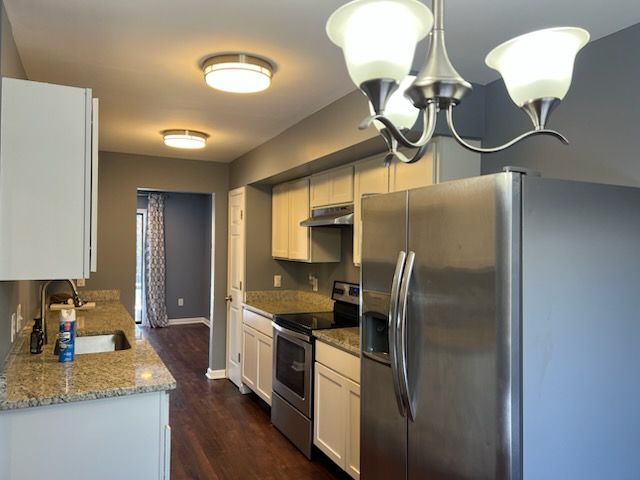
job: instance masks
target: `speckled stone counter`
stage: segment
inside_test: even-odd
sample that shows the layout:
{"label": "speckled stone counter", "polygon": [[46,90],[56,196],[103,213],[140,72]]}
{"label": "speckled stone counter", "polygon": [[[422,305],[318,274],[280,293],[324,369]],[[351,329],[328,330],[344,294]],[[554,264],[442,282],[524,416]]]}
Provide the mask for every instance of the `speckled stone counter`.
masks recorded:
{"label": "speckled stone counter", "polygon": [[[151,346],[142,336],[141,332],[123,306],[117,302],[97,302],[96,309],[77,312],[77,335],[111,333],[122,330],[130,343],[131,349],[105,353],[76,355],[74,362],[62,364],[53,352],[58,326],[58,312],[49,312],[48,320],[49,344],[44,346],[44,352],[36,356],[29,353],[29,338],[31,326],[26,327],[14,343],[0,376],[0,410],[8,410],[160,391],[176,389],[176,381]],[[85,300],[95,300],[88,295]]]}
{"label": "speckled stone counter", "polygon": [[248,309],[270,318],[274,315],[288,313],[301,313],[324,312],[333,311],[333,301],[328,297],[312,292],[293,290],[275,290],[271,291],[247,291],[244,306]]}
{"label": "speckled stone counter", "polygon": [[353,355],[358,356],[360,355],[360,327],[348,327],[346,328],[341,328],[318,330],[313,330],[313,336],[318,340],[333,346]]}

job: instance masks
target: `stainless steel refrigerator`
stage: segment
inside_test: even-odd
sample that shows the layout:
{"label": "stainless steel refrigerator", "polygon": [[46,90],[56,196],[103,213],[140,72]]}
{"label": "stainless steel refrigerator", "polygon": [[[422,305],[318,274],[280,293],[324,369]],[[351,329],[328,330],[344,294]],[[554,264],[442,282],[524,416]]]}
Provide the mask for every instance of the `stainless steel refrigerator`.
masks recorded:
{"label": "stainless steel refrigerator", "polygon": [[505,172],[401,192],[363,198],[362,270],[361,473],[362,480],[391,479],[427,480],[640,478],[640,373],[640,189],[546,179],[514,172]]}

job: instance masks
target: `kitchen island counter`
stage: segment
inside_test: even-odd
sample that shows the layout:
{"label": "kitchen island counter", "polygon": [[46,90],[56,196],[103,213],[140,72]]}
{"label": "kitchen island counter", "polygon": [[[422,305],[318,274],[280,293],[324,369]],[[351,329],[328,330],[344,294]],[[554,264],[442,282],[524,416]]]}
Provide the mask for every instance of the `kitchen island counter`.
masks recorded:
{"label": "kitchen island counter", "polygon": [[124,307],[117,301],[98,301],[95,309],[77,311],[77,335],[105,334],[123,331],[131,348],[113,352],[77,355],[71,363],[59,363],[57,355],[53,353],[58,327],[58,312],[48,312],[47,321],[49,343],[45,345],[41,354],[33,355],[29,352],[30,325],[25,327],[14,343],[0,375],[0,410],[10,410],[146,393],[176,389],[176,382],[155,351],[143,336],[141,331]]}

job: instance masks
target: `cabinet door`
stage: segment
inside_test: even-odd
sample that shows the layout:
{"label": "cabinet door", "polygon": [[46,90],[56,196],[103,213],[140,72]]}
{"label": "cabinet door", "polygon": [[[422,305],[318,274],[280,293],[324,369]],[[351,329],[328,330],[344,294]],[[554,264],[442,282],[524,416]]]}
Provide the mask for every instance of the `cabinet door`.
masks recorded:
{"label": "cabinet door", "polygon": [[274,186],[272,190],[272,256],[279,258],[288,258],[289,252],[289,207],[288,188],[286,184]]}
{"label": "cabinet door", "polygon": [[300,226],[300,222],[308,218],[310,213],[309,192],[309,178],[307,177],[288,183],[289,189],[289,253],[288,258],[294,260],[308,261],[310,252],[310,228]]}
{"label": "cabinet door", "polygon": [[88,277],[90,268],[89,246],[91,229],[88,209],[91,204],[91,90],[8,78],[2,78],[0,153],[0,261],[0,280],[17,280],[83,278]]}
{"label": "cabinet door", "polygon": [[355,165],[354,184],[354,225],[353,230],[354,234],[353,257],[354,264],[359,265],[361,261],[361,200],[363,196],[371,194],[387,193],[389,189],[389,168],[385,166],[383,162],[384,156],[378,156],[359,162]]}
{"label": "cabinet door", "polygon": [[436,147],[435,142],[431,142],[423,158],[415,163],[404,163],[396,159],[392,160],[390,179],[390,191],[394,192],[399,191],[427,186],[435,183],[434,169],[435,161],[435,153]]}
{"label": "cabinet door", "polygon": [[348,419],[347,423],[348,427],[347,431],[345,469],[349,475],[356,479],[360,479],[360,385],[345,378],[346,385],[347,403],[346,407]]}
{"label": "cabinet door", "polygon": [[99,101],[96,97],[93,101],[91,140],[92,153],[91,158],[90,203],[87,210],[90,214],[90,223],[91,227],[90,234],[90,272],[97,272],[97,245],[98,223],[98,183],[99,161]]}
{"label": "cabinet door", "polygon": [[347,379],[321,364],[315,361],[315,394],[314,398],[315,408],[314,433],[314,444],[321,450],[333,461],[344,470],[346,465],[347,412],[345,407],[346,387]]}
{"label": "cabinet door", "polygon": [[258,347],[257,340],[258,333],[250,327],[243,325],[242,334],[242,350],[241,363],[242,379],[243,383],[249,387],[255,392],[257,388]]}
{"label": "cabinet door", "polygon": [[349,166],[336,169],[330,171],[329,196],[329,200],[330,204],[336,204],[349,203],[353,202],[353,166],[349,164]]}
{"label": "cabinet door", "polygon": [[271,406],[272,386],[273,359],[272,348],[272,338],[258,332],[257,341],[257,360],[258,364],[257,371],[257,388],[256,393]]}
{"label": "cabinet door", "polygon": [[330,175],[328,171],[323,173],[312,175],[310,181],[310,206],[313,208],[330,204]]}

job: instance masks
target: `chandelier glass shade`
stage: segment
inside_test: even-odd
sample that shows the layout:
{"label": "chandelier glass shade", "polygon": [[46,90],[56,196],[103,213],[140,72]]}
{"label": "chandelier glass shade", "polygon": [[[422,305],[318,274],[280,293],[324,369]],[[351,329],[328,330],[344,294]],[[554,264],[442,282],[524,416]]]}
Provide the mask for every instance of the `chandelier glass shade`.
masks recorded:
{"label": "chandelier glass shade", "polygon": [[400,82],[409,74],[417,43],[426,37],[433,25],[433,17],[429,9],[417,0],[360,0],[346,4],[332,15],[327,24],[327,30],[330,40],[343,49],[348,72],[353,82],[358,86],[367,81],[382,78]]}
{"label": "chandelier glass shade", "polygon": [[[407,88],[409,88],[415,79],[415,75],[407,75],[400,83],[398,88],[388,99],[385,110],[385,116],[396,125],[399,129],[411,129],[415,124],[420,112],[405,95]],[[378,121],[374,121],[373,124],[379,130],[385,129],[384,125]],[[372,106],[370,104],[370,112],[373,116],[375,113]]]}
{"label": "chandelier glass shade", "polygon": [[[326,28],[329,39],[342,48],[348,72],[352,80],[369,99],[371,115],[363,120],[359,128],[367,128],[373,124],[379,131],[386,142],[391,155],[409,163],[420,159],[433,135],[438,112],[445,111],[448,125],[452,135],[461,145],[470,150],[483,153],[491,153],[503,150],[533,135],[549,135],[565,143],[569,142],[560,133],[546,128],[549,116],[566,95],[571,83],[575,58],[580,49],[589,42],[589,33],[584,29],[572,27],[552,28],[533,32],[517,37],[498,46],[487,55],[485,64],[501,73],[511,99],[531,118],[533,129],[498,147],[478,147],[465,142],[456,131],[453,120],[453,110],[472,89],[471,84],[463,79],[453,66],[448,56],[445,42],[444,19],[444,0],[433,0],[433,13],[418,0],[353,0],[336,10],[328,20]],[[417,43],[430,33],[430,44],[423,67],[416,77],[408,76]],[[419,116],[422,131],[419,139],[411,141],[406,137],[406,130],[412,127]],[[398,151],[399,145],[417,150],[412,158],[407,158]]]}
{"label": "chandelier glass shade", "polygon": [[526,34],[510,40],[493,49],[486,57],[486,64],[500,73],[504,80],[507,89],[516,106],[521,107],[532,99],[550,97],[562,100],[568,91],[571,83],[575,58],[580,49],[585,46],[589,39],[588,31],[580,28],[565,27],[542,30]]}

